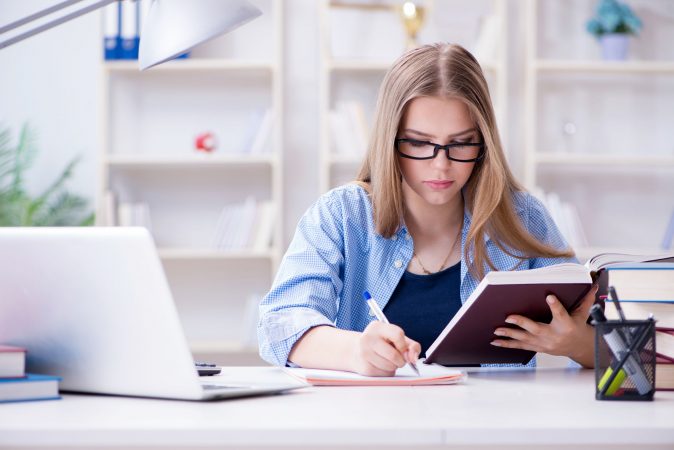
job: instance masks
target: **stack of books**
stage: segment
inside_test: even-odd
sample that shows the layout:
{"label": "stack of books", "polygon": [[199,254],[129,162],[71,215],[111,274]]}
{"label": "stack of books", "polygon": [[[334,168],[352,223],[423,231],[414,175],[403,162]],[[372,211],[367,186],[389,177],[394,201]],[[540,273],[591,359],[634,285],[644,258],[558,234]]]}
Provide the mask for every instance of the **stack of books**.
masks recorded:
{"label": "stack of books", "polygon": [[26,350],[22,348],[12,346],[0,345],[0,403],[11,402],[43,400],[60,399],[58,385],[60,378],[51,376],[31,374],[27,374],[25,370]]}
{"label": "stack of books", "polygon": [[656,390],[663,390],[674,391],[674,328],[656,326],[656,350],[657,354],[656,363]]}
{"label": "stack of books", "polygon": [[[674,390],[674,262],[652,262],[650,263],[626,263],[607,267],[608,279],[609,284],[615,288],[622,309],[626,318],[630,320],[645,320],[652,314],[656,322],[656,373],[655,382],[657,390]],[[612,298],[606,298],[606,316],[610,319],[619,319],[619,315]]]}

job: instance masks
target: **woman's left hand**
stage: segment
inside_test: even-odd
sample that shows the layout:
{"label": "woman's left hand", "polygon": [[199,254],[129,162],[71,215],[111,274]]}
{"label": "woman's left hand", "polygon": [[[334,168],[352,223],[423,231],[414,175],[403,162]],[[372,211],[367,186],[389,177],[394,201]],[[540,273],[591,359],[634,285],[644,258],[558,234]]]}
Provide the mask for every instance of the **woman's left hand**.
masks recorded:
{"label": "woman's left hand", "polygon": [[587,324],[590,309],[594,302],[598,286],[594,285],[579,304],[570,314],[554,295],[547,296],[546,301],[550,308],[553,318],[550,324],[540,323],[519,315],[513,315],[506,317],[506,322],[521,327],[519,329],[500,327],[493,332],[497,336],[507,337],[511,339],[497,339],[492,341],[492,345],[508,348],[514,348],[570,357],[586,367],[593,367],[593,328]]}

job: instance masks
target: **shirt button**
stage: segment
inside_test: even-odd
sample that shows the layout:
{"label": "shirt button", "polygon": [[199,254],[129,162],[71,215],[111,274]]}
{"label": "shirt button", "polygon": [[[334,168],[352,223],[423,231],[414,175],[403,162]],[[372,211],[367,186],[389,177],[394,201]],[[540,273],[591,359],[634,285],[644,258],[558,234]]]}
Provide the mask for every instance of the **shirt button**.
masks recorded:
{"label": "shirt button", "polygon": [[394,241],[396,241],[398,238],[398,236],[396,235],[394,235],[390,238]]}
{"label": "shirt button", "polygon": [[401,268],[402,266],[402,261],[400,260],[396,260],[394,263],[395,268]]}

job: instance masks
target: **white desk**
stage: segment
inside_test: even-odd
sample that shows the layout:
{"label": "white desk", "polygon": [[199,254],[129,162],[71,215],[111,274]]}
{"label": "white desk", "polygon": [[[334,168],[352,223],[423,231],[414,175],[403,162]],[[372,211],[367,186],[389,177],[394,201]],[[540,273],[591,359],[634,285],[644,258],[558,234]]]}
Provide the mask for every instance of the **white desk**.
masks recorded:
{"label": "white desk", "polygon": [[[280,447],[329,448],[432,448],[497,446],[519,448],[524,446],[541,447],[545,445],[616,448],[674,448],[674,392],[658,392],[654,402],[632,402],[598,401],[594,399],[593,372],[566,369],[473,373],[464,385],[421,387],[392,387],[310,388],[282,395],[206,403],[66,394],[61,401],[6,404],[0,406],[0,447],[143,447],[172,448],[227,447],[268,448]],[[274,368],[224,368],[229,374],[272,373]]]}

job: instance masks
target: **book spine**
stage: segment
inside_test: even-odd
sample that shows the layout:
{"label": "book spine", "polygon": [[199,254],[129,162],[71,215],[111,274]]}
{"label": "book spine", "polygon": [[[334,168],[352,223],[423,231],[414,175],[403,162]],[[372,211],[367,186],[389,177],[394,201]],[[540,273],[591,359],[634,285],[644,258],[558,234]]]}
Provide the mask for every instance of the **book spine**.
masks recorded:
{"label": "book spine", "polygon": [[121,58],[120,35],[121,19],[120,15],[121,7],[121,3],[113,4],[115,3],[105,6],[103,13],[103,22],[104,44],[104,60],[116,60]]}
{"label": "book spine", "polygon": [[139,41],[138,28],[139,2],[121,1],[122,9],[121,43],[121,53],[122,59],[129,60],[133,60],[138,59]]}

